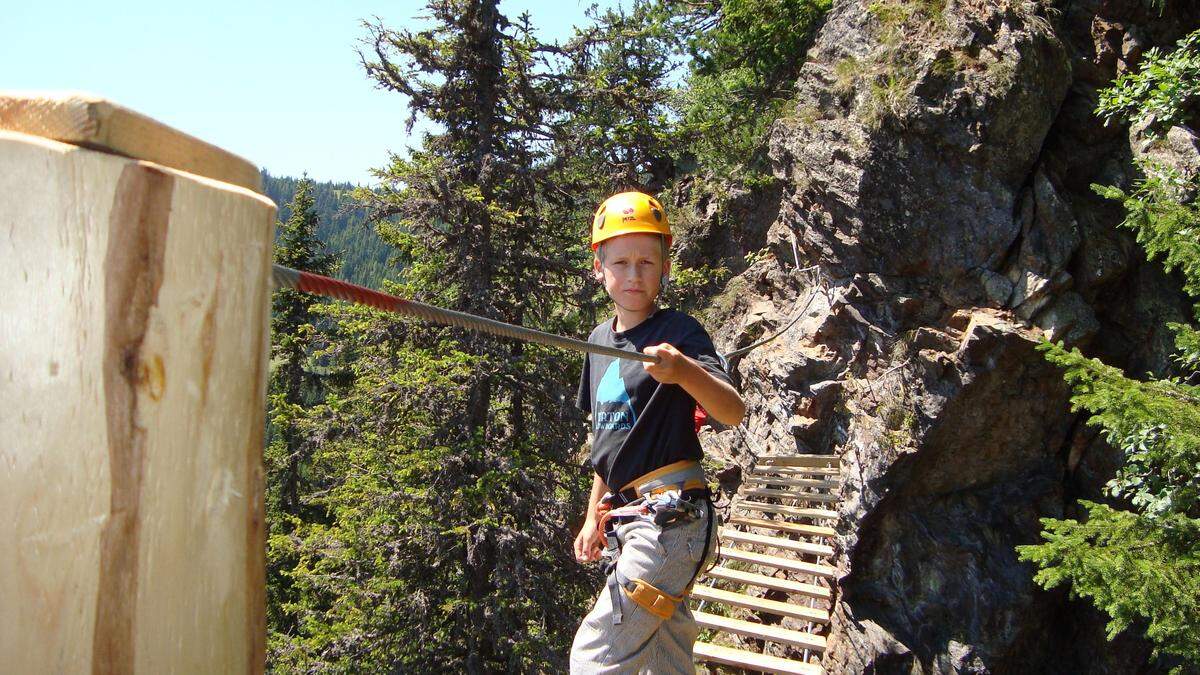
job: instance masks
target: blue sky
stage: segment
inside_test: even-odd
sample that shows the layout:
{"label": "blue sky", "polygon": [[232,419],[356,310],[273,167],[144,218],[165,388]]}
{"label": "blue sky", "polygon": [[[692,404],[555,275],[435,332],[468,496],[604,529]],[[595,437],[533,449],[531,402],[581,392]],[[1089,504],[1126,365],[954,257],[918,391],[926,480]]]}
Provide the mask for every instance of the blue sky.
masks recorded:
{"label": "blue sky", "polygon": [[[359,65],[355,47],[366,34],[360,21],[377,15],[390,27],[416,26],[424,2],[309,1],[267,2],[218,0],[196,3],[134,1],[112,3],[67,1],[41,3],[17,2],[5,10],[0,39],[0,89],[80,90],[98,94],[241,155],[279,176],[307,173],[315,179],[370,182],[369,169],[386,164],[389,150],[402,153],[407,141],[403,125],[407,113],[401,95],[374,89]],[[545,40],[569,37],[573,25],[582,23],[591,0],[501,0],[501,10],[512,19],[527,10]]]}

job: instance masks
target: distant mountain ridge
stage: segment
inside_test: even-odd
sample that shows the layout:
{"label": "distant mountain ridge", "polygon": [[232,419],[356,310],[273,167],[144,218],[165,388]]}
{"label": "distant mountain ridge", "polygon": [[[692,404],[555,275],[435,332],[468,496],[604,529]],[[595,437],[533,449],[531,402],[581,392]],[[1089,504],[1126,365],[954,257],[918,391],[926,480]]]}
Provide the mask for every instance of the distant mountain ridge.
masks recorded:
{"label": "distant mountain ridge", "polygon": [[[394,274],[388,262],[390,248],[367,222],[365,209],[357,208],[348,193],[356,187],[348,182],[329,182],[313,181],[313,193],[319,222],[317,236],[329,250],[338,254],[341,261],[338,277],[377,289],[382,280]],[[291,214],[289,206],[301,178],[274,176],[264,169],[262,173],[264,193],[280,207],[278,217],[281,222],[287,221]]]}

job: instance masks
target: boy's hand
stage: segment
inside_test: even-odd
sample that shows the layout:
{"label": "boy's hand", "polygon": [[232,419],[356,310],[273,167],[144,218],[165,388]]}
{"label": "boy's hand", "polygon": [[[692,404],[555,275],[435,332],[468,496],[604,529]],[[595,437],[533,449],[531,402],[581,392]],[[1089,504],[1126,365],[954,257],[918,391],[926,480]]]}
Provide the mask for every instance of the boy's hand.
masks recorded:
{"label": "boy's hand", "polygon": [[689,358],[669,343],[663,343],[656,346],[648,346],[643,351],[646,355],[657,356],[661,360],[657,363],[642,362],[642,364],[646,372],[659,382],[666,384],[680,384],[687,374],[691,363]]}
{"label": "boy's hand", "polygon": [[574,541],[574,550],[577,561],[581,563],[594,561],[600,559],[603,546],[601,533],[594,518],[589,517],[584,522]]}

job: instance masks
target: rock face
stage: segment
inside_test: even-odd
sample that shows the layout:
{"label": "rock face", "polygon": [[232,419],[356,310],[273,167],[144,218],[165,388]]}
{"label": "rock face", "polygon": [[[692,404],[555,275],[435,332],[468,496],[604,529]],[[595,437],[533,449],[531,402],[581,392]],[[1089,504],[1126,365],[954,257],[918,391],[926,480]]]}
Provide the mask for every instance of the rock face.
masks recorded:
{"label": "rock face", "polygon": [[[724,260],[736,274],[706,311],[719,346],[737,348],[802,316],[784,337],[732,363],[750,408],[746,435],[732,429],[710,435],[709,447],[740,465],[761,452],[829,452],[843,457],[842,510],[838,546],[839,591],[824,666],[833,673],[1159,672],[1137,634],[1105,641],[1102,617],[1085,603],[1041,591],[1013,548],[1039,540],[1040,517],[1072,515],[1078,497],[1097,498],[1120,458],[1069,410],[1067,386],[1035,349],[1042,337],[1065,341],[1134,374],[1169,371],[1172,346],[1165,323],[1188,319],[1189,301],[1118,225],[1122,210],[1091,192],[1091,183],[1127,186],[1138,174],[1133,158],[1151,156],[1185,169],[1200,161],[1195,134],[1172,129],[1167,142],[1148,142],[1143,131],[1105,125],[1092,114],[1098,91],[1155,45],[1167,46],[1200,24],[1200,6],[1170,2],[1161,15],[1136,0],[1085,0],[1056,7],[1024,0],[920,2],[848,0],[833,7],[801,71],[795,108],[773,130],[769,148],[777,185],[760,195],[739,195],[742,217],[732,239],[722,244],[703,226],[680,238],[684,265]],[[769,254],[744,261],[740,255],[764,243]],[[713,225],[719,214],[708,208],[698,218]]]}

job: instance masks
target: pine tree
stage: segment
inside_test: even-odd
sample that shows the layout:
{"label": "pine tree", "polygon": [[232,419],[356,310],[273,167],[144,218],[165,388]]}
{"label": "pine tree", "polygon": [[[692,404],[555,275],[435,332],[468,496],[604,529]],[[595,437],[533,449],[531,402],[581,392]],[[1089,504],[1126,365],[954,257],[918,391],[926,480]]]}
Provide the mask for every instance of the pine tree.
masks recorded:
{"label": "pine tree", "polygon": [[[272,305],[272,369],[270,384],[272,430],[278,440],[269,446],[280,451],[270,453],[269,477],[273,471],[279,475],[278,480],[268,480],[272,486],[278,486],[277,501],[281,512],[298,516],[300,506],[298,496],[303,451],[300,434],[292,411],[310,402],[314,383],[304,367],[315,346],[314,306],[321,301],[313,296],[289,289],[275,290]],[[290,218],[279,226],[280,234],[275,249],[275,261],[280,265],[326,275],[331,274],[335,267],[335,257],[322,252],[323,246],[316,236],[318,224],[312,193],[313,182],[305,177],[299,184],[294,198],[289,205]]]}
{"label": "pine tree", "polygon": [[573,150],[569,155],[599,177],[605,194],[624,187],[660,192],[685,172],[737,173],[736,168],[760,160],[767,131],[783,110],[808,46],[831,2],[827,0],[636,0],[626,9],[620,6],[592,16],[592,24],[559,49],[570,63],[565,82],[573,111],[564,121]]}
{"label": "pine tree", "polygon": [[596,193],[589,195],[596,204],[603,197],[623,189],[639,189],[651,193],[659,193],[676,174],[678,149],[673,138],[670,102],[673,94],[670,83],[677,40],[667,20],[669,15],[656,0],[636,0],[628,11],[619,7],[592,16],[593,24],[577,33],[562,49],[566,77],[563,84],[572,109],[561,130],[563,156],[574,164]]}
{"label": "pine tree", "polygon": [[[1086,597],[1110,615],[1109,638],[1132,625],[1142,626],[1158,651],[1200,666],[1200,389],[1179,377],[1137,380],[1108,365],[1057,345],[1045,344],[1047,359],[1064,368],[1073,390],[1073,409],[1089,412],[1088,423],[1101,428],[1107,441],[1124,452],[1125,462],[1105,488],[1110,496],[1125,501],[1125,509],[1083,500],[1086,520],[1044,518],[1043,544],[1019,547],[1020,556],[1040,567],[1034,579],[1047,588],[1069,582],[1073,594]],[[1095,187],[1100,194],[1123,202],[1126,210],[1125,227],[1132,229],[1151,259],[1162,258],[1165,268],[1181,272],[1185,292],[1200,299],[1200,210],[1194,202],[1200,179],[1159,164],[1142,163],[1143,176],[1129,193],[1113,187]],[[1105,108],[1122,119],[1144,115],[1148,106],[1164,106],[1160,94],[1173,91],[1187,97],[1196,83],[1138,88],[1139,77],[1121,79],[1100,98],[1123,101],[1122,107]],[[1193,374],[1200,363],[1200,332],[1188,325],[1174,325],[1181,368]],[[1172,58],[1194,59],[1200,47],[1200,31],[1185,40]],[[1175,100],[1169,108],[1176,111],[1183,109]]]}
{"label": "pine tree", "polygon": [[[306,367],[320,343],[314,310],[320,299],[289,289],[279,289],[273,294],[271,326],[272,330],[271,367],[268,385],[268,433],[265,457],[267,488],[267,523],[272,536],[288,532],[304,510],[300,496],[305,490],[302,484],[311,465],[304,427],[304,409],[313,405],[320,395],[321,385]],[[322,274],[332,274],[336,265],[336,257],[325,252],[316,235],[319,222],[315,211],[311,180],[305,178],[299,182],[293,200],[288,204],[289,218],[279,225],[274,257],[278,264]],[[272,556],[268,562],[269,621],[273,630],[283,630],[288,623],[277,609],[290,592],[290,583],[283,575],[284,562]]]}
{"label": "pine tree", "polygon": [[762,178],[766,134],[788,104],[805,53],[832,2],[827,0],[660,0],[669,11],[669,33],[678,36],[678,49],[689,57],[686,83],[674,101],[676,142],[691,153],[700,166],[720,174],[751,180]]}
{"label": "pine tree", "polygon": [[[352,195],[355,186],[347,182],[337,183],[312,181],[312,194],[318,224],[316,235],[339,260],[338,273],[342,279],[373,288],[381,285],[383,279],[388,278],[388,257],[390,249],[366,222],[366,211],[354,202]],[[274,176],[264,169],[262,175],[264,194],[280,205],[279,220],[286,221],[291,217],[290,204],[302,179]]]}

